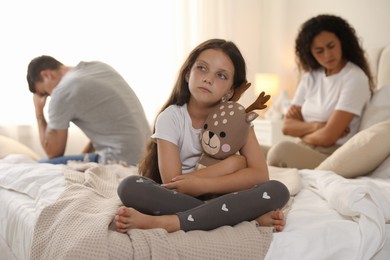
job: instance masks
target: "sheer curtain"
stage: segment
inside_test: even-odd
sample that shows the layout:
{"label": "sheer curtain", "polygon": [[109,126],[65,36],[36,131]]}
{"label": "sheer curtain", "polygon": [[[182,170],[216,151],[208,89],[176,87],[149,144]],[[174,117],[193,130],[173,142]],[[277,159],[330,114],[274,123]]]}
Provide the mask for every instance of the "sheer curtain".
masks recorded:
{"label": "sheer curtain", "polygon": [[53,56],[66,65],[74,66],[80,61],[98,60],[106,62],[120,72],[137,94],[143,103],[148,119],[153,120],[156,111],[163,101],[167,98],[176,74],[176,68],[182,52],[176,52],[182,45],[181,36],[177,34],[182,30],[181,14],[182,8],[181,0],[146,0],[141,1],[77,0],[60,1],[46,0],[17,0],[13,1],[0,1],[0,22],[2,42],[0,50],[0,80],[1,84],[0,107],[0,124],[35,124],[35,117],[31,94],[28,89],[26,78],[27,65],[32,58],[44,54]]}
{"label": "sheer curtain", "polygon": [[[240,48],[247,62],[249,82],[253,80],[253,76],[258,70],[260,62],[260,7],[262,0],[138,0],[70,0],[66,1],[44,0],[14,0],[12,1],[0,1],[0,31],[2,42],[0,48],[0,133],[11,137],[29,146],[41,156],[45,156],[39,142],[32,96],[28,89],[26,78],[27,64],[35,57],[45,54],[55,57],[66,65],[75,66],[79,61],[98,60],[108,63],[121,73],[140,98],[151,126],[158,111],[170,94],[179,69],[190,51],[202,41],[212,38],[223,38],[234,41]],[[66,154],[78,154],[88,140],[73,124],[70,131]],[[246,98],[252,102],[251,91],[240,99],[244,104]]]}
{"label": "sheer curtain", "polygon": [[0,23],[2,42],[0,50],[0,80],[1,84],[0,107],[0,124],[35,124],[35,118],[32,95],[29,91],[25,77],[28,63],[32,58],[44,54],[53,56],[68,66],[75,66],[79,61],[98,60],[106,62],[111,65],[121,73],[140,98],[151,125],[157,112],[169,95],[181,64],[192,49],[201,42],[210,38],[224,38],[235,41],[242,51],[248,63],[248,78],[256,71],[258,57],[259,35],[258,30],[260,1],[256,0],[144,0],[140,1],[128,0],[71,0],[65,1],[43,0],[14,0],[0,2]]}
{"label": "sheer curtain", "polygon": [[[184,29],[192,32],[187,35],[186,40],[183,44],[185,46],[187,54],[190,50],[202,41],[212,38],[221,38],[232,41],[237,45],[246,61],[247,67],[247,77],[249,82],[254,82],[254,76],[261,68],[262,64],[267,63],[261,58],[265,51],[262,48],[269,35],[262,33],[266,27],[265,21],[263,18],[263,13],[265,0],[201,0],[191,1],[186,1],[187,25]],[[250,89],[240,98],[240,103],[247,105],[254,101],[254,92]]]}

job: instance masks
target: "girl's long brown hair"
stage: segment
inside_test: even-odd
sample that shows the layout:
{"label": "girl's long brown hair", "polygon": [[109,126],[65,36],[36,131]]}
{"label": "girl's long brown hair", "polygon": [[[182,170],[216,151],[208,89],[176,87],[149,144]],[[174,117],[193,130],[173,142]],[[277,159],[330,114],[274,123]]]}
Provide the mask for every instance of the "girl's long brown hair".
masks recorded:
{"label": "girl's long brown hair", "polygon": [[[220,39],[211,39],[200,44],[191,52],[179,71],[178,77],[170,96],[159,112],[160,113],[171,105],[177,105],[181,106],[189,102],[191,96],[186,78],[186,76],[190,71],[200,54],[207,49],[215,49],[223,51],[228,56],[229,56],[234,66],[235,70],[233,81],[233,89],[239,87],[242,83],[246,81],[246,66],[245,61],[241,53],[237,47],[233,42]],[[147,145],[145,155],[139,166],[139,174],[148,177],[159,183],[162,183],[158,163],[157,143],[150,139]],[[153,133],[156,131],[153,128]]]}

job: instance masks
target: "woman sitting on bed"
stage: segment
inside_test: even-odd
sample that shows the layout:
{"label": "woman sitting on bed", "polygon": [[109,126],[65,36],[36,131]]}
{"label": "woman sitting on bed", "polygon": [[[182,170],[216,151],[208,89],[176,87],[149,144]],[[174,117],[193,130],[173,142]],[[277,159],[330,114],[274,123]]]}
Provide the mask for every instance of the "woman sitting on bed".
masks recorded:
{"label": "woman sitting on bed", "polygon": [[[289,201],[289,192],[281,182],[269,180],[268,168],[252,127],[249,133],[246,143],[240,151],[240,155],[234,155],[218,163],[200,170],[195,170],[195,166],[201,155],[200,133],[210,110],[219,104],[222,99],[228,100],[233,96],[234,90],[246,81],[246,67],[244,59],[234,43],[216,38],[203,43],[193,50],[183,65],[172,93],[156,120],[155,130],[147,149],[147,154],[139,169],[142,176],[130,176],[123,180],[118,187],[118,194],[125,206],[119,208],[115,220],[117,230],[121,233],[133,228],[149,229],[154,228],[163,228],[170,232],[181,230],[210,230],[225,225],[234,225],[244,221],[256,220],[260,225],[273,226],[277,231],[281,231],[285,223],[284,216],[280,209]],[[213,194],[220,196],[206,202],[197,197]]]}
{"label": "woman sitting on bed", "polygon": [[270,148],[267,155],[267,163],[272,166],[305,169],[313,169],[317,166],[358,131],[363,110],[371,95],[373,87],[372,78],[364,52],[355,34],[355,30],[342,18],[331,15],[320,15],[310,19],[303,24],[296,40],[295,49],[299,68],[305,72],[299,84],[291,106],[288,111],[284,120],[283,133],[287,135],[301,138],[298,143],[283,141]]}

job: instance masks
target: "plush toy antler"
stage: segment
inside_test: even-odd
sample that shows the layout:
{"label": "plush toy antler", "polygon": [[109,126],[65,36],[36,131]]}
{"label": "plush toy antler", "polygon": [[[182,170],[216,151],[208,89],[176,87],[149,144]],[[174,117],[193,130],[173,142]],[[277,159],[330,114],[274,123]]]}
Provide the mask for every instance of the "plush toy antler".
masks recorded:
{"label": "plush toy antler", "polygon": [[254,103],[253,103],[245,110],[247,113],[254,110],[258,109],[261,110],[266,108],[268,106],[264,104],[269,100],[271,96],[269,95],[265,95],[265,91],[261,92],[259,96]]}
{"label": "plush toy antler", "polygon": [[[261,92],[259,96],[254,103],[253,103],[245,110],[247,113],[254,110],[261,110],[266,108],[267,107],[266,103],[270,98],[272,96],[268,95],[265,95],[265,91]],[[251,83],[249,83],[246,81],[245,81],[236,89],[235,89],[234,93],[230,100],[230,101],[237,102],[245,91],[251,86]]]}
{"label": "plush toy antler", "polygon": [[237,102],[240,98],[243,93],[251,86],[251,83],[249,83],[246,81],[244,81],[238,88],[234,90],[234,93],[230,100],[230,101]]}

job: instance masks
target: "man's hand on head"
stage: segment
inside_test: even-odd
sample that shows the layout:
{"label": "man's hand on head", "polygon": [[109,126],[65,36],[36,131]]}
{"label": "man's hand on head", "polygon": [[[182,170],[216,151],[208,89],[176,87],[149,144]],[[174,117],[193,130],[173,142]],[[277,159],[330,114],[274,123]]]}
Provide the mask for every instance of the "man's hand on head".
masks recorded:
{"label": "man's hand on head", "polygon": [[33,96],[33,100],[36,111],[40,113],[43,112],[43,109],[46,103],[47,97],[49,95],[43,95],[35,93]]}

